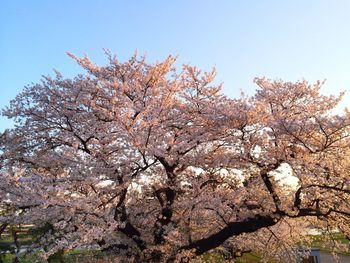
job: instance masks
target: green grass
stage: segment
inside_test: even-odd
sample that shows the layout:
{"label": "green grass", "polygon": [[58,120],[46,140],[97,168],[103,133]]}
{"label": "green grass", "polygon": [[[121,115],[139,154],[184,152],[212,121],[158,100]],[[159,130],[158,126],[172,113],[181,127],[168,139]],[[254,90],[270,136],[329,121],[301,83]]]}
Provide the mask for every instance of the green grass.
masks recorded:
{"label": "green grass", "polygon": [[[87,262],[92,262],[91,260],[97,261],[99,259],[103,259],[103,258],[107,259],[108,257],[107,255],[100,251],[86,250],[73,250],[75,251],[68,252],[64,254],[64,262],[66,263]],[[34,255],[21,256],[19,259],[20,263],[32,263],[34,262],[39,263],[43,263],[47,261],[41,260],[38,256]],[[12,263],[13,259],[14,259],[14,255],[7,253],[2,256],[2,257],[0,262],[5,263]],[[52,263],[59,263],[60,261],[59,256],[54,256],[50,259]]]}
{"label": "green grass", "polygon": [[340,254],[349,255],[350,253],[347,248],[347,246],[349,243],[349,242],[342,233],[333,233],[330,238],[329,241],[325,241],[325,239],[323,235],[318,235],[312,236],[312,241],[311,246],[319,249],[324,252],[330,252],[331,248],[333,245],[333,240],[343,245],[344,247],[345,248],[341,251],[340,252],[339,250]]}
{"label": "green grass", "polygon": [[237,260],[237,263],[255,263],[260,262],[260,260],[261,258],[253,253],[247,253],[242,256],[242,257]]}

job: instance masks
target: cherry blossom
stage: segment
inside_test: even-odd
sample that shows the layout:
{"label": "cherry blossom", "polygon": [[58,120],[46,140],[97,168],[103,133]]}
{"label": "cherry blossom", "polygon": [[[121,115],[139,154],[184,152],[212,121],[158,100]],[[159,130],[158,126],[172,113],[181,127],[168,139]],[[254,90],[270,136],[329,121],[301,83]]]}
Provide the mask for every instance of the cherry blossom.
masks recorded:
{"label": "cherry blossom", "polygon": [[[288,262],[295,256],[300,242],[308,243],[307,229],[313,225],[324,231],[335,229],[350,237],[349,177],[350,112],[346,111],[340,115],[332,113],[342,96],[325,96],[320,94],[321,82],[312,85],[305,81],[293,83],[259,78],[254,81],[258,87],[255,95],[232,99],[222,94],[221,85],[212,84],[217,72],[205,72],[186,64],[178,71],[174,65],[177,59],[171,56],[161,62],[147,63],[145,58],[135,55],[125,62],[120,62],[107,51],[109,62],[106,66],[99,66],[90,61],[88,57],[78,58],[69,53],[88,73],[67,80],[57,71],[55,77],[44,77],[40,83],[27,86],[1,113],[15,121],[16,125],[1,136],[0,183],[1,210],[0,225],[29,224],[43,231],[34,246],[41,248],[46,257],[60,250],[69,250],[88,244],[97,244],[103,249],[120,256],[124,255],[138,262],[162,262],[185,261],[214,250],[221,251],[234,257],[248,251],[254,251],[265,257]],[[281,182],[276,174],[287,173],[294,178],[294,184],[289,185]]]}

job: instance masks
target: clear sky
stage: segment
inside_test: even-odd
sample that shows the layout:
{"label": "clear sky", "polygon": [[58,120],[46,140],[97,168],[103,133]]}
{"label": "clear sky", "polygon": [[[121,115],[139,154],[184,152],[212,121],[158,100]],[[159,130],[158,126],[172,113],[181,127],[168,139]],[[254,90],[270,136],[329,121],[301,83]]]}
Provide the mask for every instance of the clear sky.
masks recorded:
{"label": "clear sky", "polygon": [[[208,70],[215,66],[218,71],[218,81],[224,82],[224,92],[231,97],[238,97],[241,89],[252,95],[256,87],[252,84],[253,77],[264,76],[274,79],[279,78],[290,81],[305,79],[311,81],[327,79],[323,91],[327,94],[346,90],[350,93],[350,1],[344,0],[296,0],[292,1],[242,0],[179,0],[175,1],[153,0],[96,1],[92,0],[33,0],[29,1],[9,0],[0,0],[0,108],[6,106],[27,84],[38,82],[42,75],[53,74],[52,69],[56,69],[69,78],[82,70],[64,53],[68,51],[80,56],[88,54],[91,59],[101,65],[106,62],[102,48],[108,48],[123,61],[132,55],[136,49],[142,54],[146,53],[149,61],[160,60],[170,54],[179,55],[178,63],[189,63]],[[11,127],[11,122],[0,116],[0,132],[6,128]],[[346,106],[350,100],[350,94],[345,97],[342,106]]]}

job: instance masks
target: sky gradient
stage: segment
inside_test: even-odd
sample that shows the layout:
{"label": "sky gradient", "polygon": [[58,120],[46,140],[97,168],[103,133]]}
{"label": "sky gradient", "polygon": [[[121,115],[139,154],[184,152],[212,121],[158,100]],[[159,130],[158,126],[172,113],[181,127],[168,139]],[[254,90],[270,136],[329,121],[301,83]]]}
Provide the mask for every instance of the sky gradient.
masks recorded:
{"label": "sky gradient", "polygon": [[[238,97],[241,90],[253,95],[256,88],[252,78],[265,76],[269,78],[290,81],[305,79],[311,82],[327,79],[322,91],[326,94],[337,93],[344,90],[348,92],[340,107],[348,106],[350,98],[350,1],[313,0],[277,1],[258,0],[252,1],[206,1],[202,0],[154,1],[111,1],[67,0],[38,1],[0,0],[0,108],[4,107],[28,84],[38,82],[42,75],[53,74],[53,69],[57,69],[67,78],[83,71],[65,52],[70,52],[78,56],[88,55],[92,60],[101,65],[107,62],[102,48],[107,48],[122,61],[130,57],[136,49],[141,54],[147,54],[148,61],[161,60],[170,54],[179,55],[178,64],[189,63],[209,71],[214,65],[218,72],[217,82],[224,82],[224,93],[230,97]],[[12,122],[0,116],[0,132],[12,126]]]}

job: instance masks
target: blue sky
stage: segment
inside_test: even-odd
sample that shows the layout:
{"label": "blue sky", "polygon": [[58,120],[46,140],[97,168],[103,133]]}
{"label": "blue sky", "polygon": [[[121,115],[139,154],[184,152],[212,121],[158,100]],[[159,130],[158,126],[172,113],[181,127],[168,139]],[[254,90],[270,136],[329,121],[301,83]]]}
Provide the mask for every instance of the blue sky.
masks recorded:
{"label": "blue sky", "polygon": [[[136,49],[142,54],[146,53],[149,61],[160,60],[170,54],[179,55],[178,64],[189,63],[208,70],[215,66],[218,72],[218,82],[224,82],[224,93],[231,97],[238,97],[241,89],[252,95],[256,87],[252,84],[253,77],[264,76],[274,79],[279,78],[290,81],[305,79],[311,81],[328,79],[322,91],[327,94],[347,90],[350,94],[350,1],[344,0],[331,1],[319,0],[270,1],[266,0],[244,1],[221,0],[213,1],[198,0],[158,1],[154,0],[144,1],[140,0],[118,1],[61,0],[39,1],[0,0],[0,108],[6,106],[27,84],[38,82],[42,75],[53,74],[52,68],[58,69],[65,77],[71,77],[82,71],[74,61],[65,54],[68,51],[80,56],[88,54],[91,59],[101,65],[106,62],[102,48],[108,48],[123,61],[132,55]],[[10,121],[0,116],[0,131],[12,126]],[[346,106],[350,100],[349,93],[345,98],[341,106]]]}

